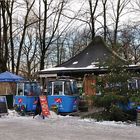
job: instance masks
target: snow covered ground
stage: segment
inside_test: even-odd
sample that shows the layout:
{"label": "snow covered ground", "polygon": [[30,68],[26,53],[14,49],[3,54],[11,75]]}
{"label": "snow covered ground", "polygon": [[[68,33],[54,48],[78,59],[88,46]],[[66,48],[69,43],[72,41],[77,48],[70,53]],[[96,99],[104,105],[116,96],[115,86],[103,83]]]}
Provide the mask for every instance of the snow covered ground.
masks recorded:
{"label": "snow covered ground", "polygon": [[56,115],[55,113],[51,112],[51,116],[48,118],[43,119],[39,116],[35,116],[34,120],[32,116],[20,116],[14,111],[10,111],[9,109],[9,115],[0,117],[0,140],[140,140],[140,126],[136,126],[136,123],[130,124],[119,122],[108,122],[110,121],[96,122],[95,120],[91,119],[80,119],[79,117],[65,116]]}

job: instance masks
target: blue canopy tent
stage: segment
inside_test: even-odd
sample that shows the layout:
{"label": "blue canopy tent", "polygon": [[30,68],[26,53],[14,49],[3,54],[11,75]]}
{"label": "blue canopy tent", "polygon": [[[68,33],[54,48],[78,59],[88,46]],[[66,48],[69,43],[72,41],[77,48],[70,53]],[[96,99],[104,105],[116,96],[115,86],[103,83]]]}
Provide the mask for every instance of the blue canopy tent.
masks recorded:
{"label": "blue canopy tent", "polygon": [[17,83],[21,81],[24,81],[24,78],[14,74],[10,72],[6,71],[7,72],[0,73],[0,95],[5,96],[6,96],[8,107],[8,108],[12,108],[13,106],[13,94],[17,93],[16,92]]}
{"label": "blue canopy tent", "polygon": [[0,74],[0,82],[18,82],[24,80],[24,78],[14,74],[10,72],[7,71]]}

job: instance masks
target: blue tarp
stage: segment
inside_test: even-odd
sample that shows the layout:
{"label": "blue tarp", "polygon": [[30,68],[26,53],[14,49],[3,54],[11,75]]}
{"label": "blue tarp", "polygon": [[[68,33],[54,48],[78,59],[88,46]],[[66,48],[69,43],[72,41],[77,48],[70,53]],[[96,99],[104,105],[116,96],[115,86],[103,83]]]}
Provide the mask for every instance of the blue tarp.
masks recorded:
{"label": "blue tarp", "polygon": [[7,71],[0,74],[0,82],[18,82],[22,80],[24,80],[24,78],[14,74],[10,72]]}

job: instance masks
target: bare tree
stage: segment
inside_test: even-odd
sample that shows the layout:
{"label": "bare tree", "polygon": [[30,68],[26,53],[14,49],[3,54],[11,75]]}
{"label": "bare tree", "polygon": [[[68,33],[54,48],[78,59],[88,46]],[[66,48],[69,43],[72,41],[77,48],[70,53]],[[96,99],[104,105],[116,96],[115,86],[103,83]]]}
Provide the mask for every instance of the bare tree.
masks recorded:
{"label": "bare tree", "polygon": [[131,63],[136,64],[140,62],[140,38],[139,36],[140,32],[140,28],[139,24],[130,24],[132,25],[127,25],[123,27],[123,29],[119,32],[120,36],[118,36],[118,39],[121,45],[120,50],[119,48],[119,53],[122,54],[125,59],[131,61]]}
{"label": "bare tree", "polygon": [[21,55],[22,50],[25,37],[26,33],[26,29],[27,29],[29,23],[28,22],[29,13],[30,13],[33,6],[35,2],[35,0],[31,1],[29,0],[25,0],[26,6],[26,14],[24,20],[23,29],[21,39],[19,46],[18,54],[17,61],[16,70],[16,74],[18,74],[19,70],[20,63]]}
{"label": "bare tree", "polygon": [[97,11],[99,12],[96,11],[100,8],[98,7],[99,3],[99,0],[94,0],[96,1],[91,0],[87,0],[83,1],[81,0],[81,4],[82,2],[80,9],[76,12],[77,11],[72,11],[72,10],[70,11],[74,13],[72,14],[75,16],[71,16],[64,14],[64,16],[70,19],[72,19],[76,21],[78,21],[79,27],[80,27],[79,29],[80,31],[82,27],[83,29],[87,28],[90,32],[90,40],[92,40],[96,34],[97,27],[96,29],[95,24],[96,22],[100,22],[96,19],[101,15],[102,11],[101,12]]}
{"label": "bare tree", "polygon": [[12,0],[8,0],[10,1],[7,1],[6,6],[6,10],[8,15],[9,21],[9,37],[10,41],[11,51],[10,50],[11,54],[11,63],[12,71],[14,74],[14,66],[15,68],[14,63],[15,65],[14,56],[14,49],[13,34],[13,17],[12,19],[13,14],[13,10],[14,2],[16,1]]}
{"label": "bare tree", "polygon": [[[100,33],[104,36],[104,40],[108,42],[108,36],[111,41],[113,47],[118,44],[116,43],[120,43],[119,51],[123,48],[128,48],[125,46],[129,46],[129,52],[122,50],[124,57],[129,59],[130,55],[134,56],[136,64],[139,60],[138,55],[139,49],[139,45],[134,42],[124,39],[125,37],[121,40],[119,37],[122,23],[120,21],[125,14],[131,11],[127,7],[131,0],[116,0],[118,1],[110,0],[94,0],[86,0],[82,1],[81,7],[78,11],[74,11],[68,7],[69,0],[37,0],[39,1],[31,0],[1,0],[0,3],[0,70],[4,71],[8,69],[7,67],[9,64],[9,69],[18,74],[21,69],[25,68],[25,62],[27,66],[26,72],[29,77],[32,75],[32,71],[35,71],[35,67],[40,63],[39,69],[44,69],[46,64],[50,64],[49,63],[51,57],[51,64],[59,64],[80,52],[83,48],[87,46],[90,41],[94,38],[94,36]],[[140,3],[139,0],[135,0],[134,6],[135,5],[134,9],[138,14],[139,12]],[[22,10],[24,11],[20,16],[19,12]],[[36,3],[39,2],[39,7],[36,7]],[[73,15],[69,14],[69,12],[73,12]],[[37,62],[34,61],[37,59]]]}
{"label": "bare tree", "polygon": [[133,4],[137,5],[133,8],[138,12],[140,12],[140,1],[139,0],[135,0],[135,3]]}
{"label": "bare tree", "polygon": [[92,0],[88,0],[89,4],[90,12],[90,27],[92,38],[92,40],[95,36],[95,14],[98,4],[98,0],[95,1],[94,8],[93,5],[93,1]]}
{"label": "bare tree", "polygon": [[[24,73],[25,77],[28,77],[28,79],[33,79],[32,75],[36,72],[36,66],[37,66],[39,61],[37,61],[37,56],[36,58],[37,54],[38,40],[38,35],[37,31],[36,34],[33,27],[31,29],[30,27],[27,31],[26,36],[26,40],[23,45],[23,58],[25,55],[25,59],[21,61],[26,61],[23,63],[22,64],[22,68],[23,66],[22,72]],[[23,64],[25,63],[25,65]]]}
{"label": "bare tree", "polygon": [[[53,40],[55,36],[60,23],[60,21],[65,4],[66,6],[67,0],[61,0],[57,2],[56,1],[54,6],[54,0],[49,0],[51,1],[45,0],[43,0],[44,12],[43,20],[42,22],[41,18],[42,20],[41,13],[40,11],[39,14],[39,27],[40,43],[40,69],[44,69],[45,61],[45,56],[47,52],[48,49],[53,41]],[[41,1],[41,0],[39,2],[39,8],[41,12]],[[53,7],[53,9],[50,8]]]}
{"label": "bare tree", "polygon": [[107,11],[106,6],[107,0],[102,0],[103,8],[103,14],[104,26],[103,25],[104,33],[104,38],[105,42],[107,38],[107,19],[106,15],[107,17],[106,12]]}
{"label": "bare tree", "polygon": [[9,54],[8,51],[9,53],[8,46],[8,22],[6,8],[6,2],[8,1],[0,1],[0,10],[1,16],[0,14],[1,19],[0,23],[1,21],[0,27],[1,25],[0,29],[1,27],[0,31],[1,29],[0,38],[0,43],[1,41],[0,46],[0,59],[1,71],[5,71],[7,70],[8,54]]}
{"label": "bare tree", "polygon": [[128,4],[129,4],[131,0],[117,0],[117,4],[115,8],[114,1],[111,0],[111,4],[113,12],[114,17],[113,18],[114,24],[115,24],[114,28],[113,43],[112,45],[115,46],[117,42],[117,38],[119,25],[120,20],[121,16],[128,12],[128,11],[124,13],[123,12]]}

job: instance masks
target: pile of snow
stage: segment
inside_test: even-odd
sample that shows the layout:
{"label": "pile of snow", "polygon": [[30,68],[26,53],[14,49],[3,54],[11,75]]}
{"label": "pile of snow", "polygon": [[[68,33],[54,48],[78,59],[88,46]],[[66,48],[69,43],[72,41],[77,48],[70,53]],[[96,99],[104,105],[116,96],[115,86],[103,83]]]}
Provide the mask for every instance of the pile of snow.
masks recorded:
{"label": "pile of snow", "polygon": [[136,123],[134,122],[129,123],[125,122],[117,121],[119,122],[113,121],[97,121],[93,119],[87,118],[85,119],[80,119],[79,121],[90,123],[99,124],[100,125],[113,126],[120,126],[124,127],[129,125],[131,127],[132,126],[136,126]]}
{"label": "pile of snow", "polygon": [[8,110],[8,114],[4,114],[0,117],[3,118],[16,118],[21,116],[14,110]]}
{"label": "pile of snow", "polygon": [[74,122],[74,125],[76,121],[77,124],[88,124],[92,125],[95,124],[109,126],[119,126],[124,127],[129,125],[130,127],[132,126],[136,126],[136,123],[135,122],[131,123],[122,122],[108,121],[103,121],[97,122],[96,120],[89,118],[81,119],[80,117],[76,117],[70,116],[69,115],[65,116],[57,115],[55,112],[51,111],[50,110],[50,115],[47,117],[46,117],[43,119],[42,115],[36,115],[34,118],[34,120],[33,117],[34,116],[25,115],[27,116],[21,116],[14,110],[8,110],[8,114],[6,115],[2,115],[1,118],[4,119],[16,119],[31,120],[29,119],[33,120],[48,121],[53,122],[57,121],[66,122],[70,122],[70,123]]}
{"label": "pile of snow", "polygon": [[[27,116],[29,115],[23,116],[19,115],[15,110],[8,110],[8,114],[7,114],[4,115],[4,114],[0,117],[3,118],[11,118],[24,117],[24,118],[26,117],[30,118],[28,117],[34,117],[32,116]],[[51,111],[50,110],[50,115],[46,118],[54,119],[61,118],[64,116],[57,115],[55,112]],[[36,117],[35,115],[35,118],[39,118],[40,119],[41,118],[42,120],[42,116],[41,115],[37,115]]]}
{"label": "pile of snow", "polygon": [[51,111],[50,112],[49,118],[59,118],[59,114],[58,116],[55,112]]}
{"label": "pile of snow", "polygon": [[[49,116],[44,118],[47,119],[56,119],[60,117],[60,116],[55,113],[56,112],[50,111],[50,115],[47,115]],[[37,115],[33,118],[38,119],[43,119],[43,116],[41,115]]]}
{"label": "pile of snow", "polygon": [[8,115],[9,119],[11,117],[20,117],[20,115],[14,110],[8,110]]}

